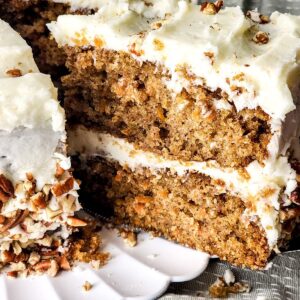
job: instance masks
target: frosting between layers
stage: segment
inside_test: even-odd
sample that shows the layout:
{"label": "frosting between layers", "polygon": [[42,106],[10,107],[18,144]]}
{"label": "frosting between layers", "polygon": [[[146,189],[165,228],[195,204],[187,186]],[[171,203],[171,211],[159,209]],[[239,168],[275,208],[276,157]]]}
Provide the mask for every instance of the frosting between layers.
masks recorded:
{"label": "frosting between layers", "polygon": [[[60,45],[78,46],[99,46],[109,49],[128,52],[141,61],[150,61],[165,66],[171,76],[169,86],[176,93],[180,92],[188,84],[181,71],[183,67],[196,76],[194,84],[203,84],[212,90],[219,88],[226,91],[238,110],[245,108],[255,108],[259,106],[274,119],[284,120],[286,114],[295,109],[288,83],[298,65],[297,55],[300,49],[300,17],[275,12],[271,16],[270,24],[257,24],[246,18],[239,7],[229,7],[222,10],[217,15],[207,15],[201,12],[199,6],[192,4],[187,1],[164,1],[164,7],[156,11],[156,1],[151,1],[152,5],[145,5],[143,1],[120,1],[114,0],[100,8],[95,15],[83,16],[65,15],[58,18],[57,22],[52,22],[48,26],[54,37]],[[269,34],[269,42],[263,45],[255,43],[252,38],[259,31],[263,31]],[[232,87],[243,89],[242,94]],[[243,80],[237,77],[242,72]],[[168,14],[164,18],[161,14]]]}
{"label": "frosting between layers", "polygon": [[171,160],[167,160],[155,154],[135,149],[133,145],[127,142],[123,139],[117,138],[111,135],[89,130],[82,126],[78,126],[69,132],[69,145],[71,154],[75,155],[79,154],[83,156],[99,156],[116,161],[123,166],[127,165],[130,169],[135,170],[142,167],[149,168],[155,172],[167,169],[182,176],[188,172],[198,172],[216,179],[224,181],[227,190],[241,197],[245,202],[250,201],[255,205],[256,212],[247,210],[244,215],[253,216],[259,216],[262,227],[265,229],[269,244],[271,249],[276,246],[280,231],[278,218],[279,202],[279,195],[283,188],[285,194],[288,195],[296,188],[296,175],[289,165],[286,157],[281,157],[277,159],[276,164],[270,164],[266,163],[264,167],[255,162],[252,163],[246,168],[249,178],[247,178],[237,170],[232,168],[221,168],[215,161],[205,162],[186,162]]}

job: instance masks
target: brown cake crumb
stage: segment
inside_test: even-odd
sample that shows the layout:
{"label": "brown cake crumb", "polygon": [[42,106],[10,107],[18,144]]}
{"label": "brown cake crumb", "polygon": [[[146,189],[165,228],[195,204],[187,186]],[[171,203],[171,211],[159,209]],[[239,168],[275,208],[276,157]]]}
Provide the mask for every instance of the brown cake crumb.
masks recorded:
{"label": "brown cake crumb", "polygon": [[103,266],[106,264],[110,257],[109,253],[103,252],[100,249],[102,241],[99,233],[100,228],[92,221],[88,226],[82,228],[79,232],[74,234],[72,238],[72,242],[69,253],[69,257],[74,261],[78,261],[86,263],[90,263],[94,261],[99,261],[99,266]]}
{"label": "brown cake crumb", "polygon": [[85,282],[82,287],[85,292],[86,290],[86,292],[91,290],[93,286],[90,282],[86,281]]}
{"label": "brown cake crumb", "polygon": [[120,236],[121,236],[126,244],[131,247],[135,247],[137,244],[137,233],[133,231],[123,229],[119,229]]}
{"label": "brown cake crumb", "polygon": [[209,288],[209,292],[210,296],[218,298],[223,298],[227,297],[231,293],[237,294],[238,293],[249,293],[250,291],[250,287],[248,283],[239,282],[235,282],[235,278],[231,270],[227,269],[229,270],[226,270],[223,277],[219,277]]}

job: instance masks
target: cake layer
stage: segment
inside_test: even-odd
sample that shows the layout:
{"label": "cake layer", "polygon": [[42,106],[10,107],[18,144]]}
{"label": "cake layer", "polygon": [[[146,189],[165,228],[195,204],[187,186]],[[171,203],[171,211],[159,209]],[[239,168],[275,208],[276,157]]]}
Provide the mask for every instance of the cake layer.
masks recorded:
{"label": "cake layer", "polygon": [[255,162],[251,164],[246,168],[222,168],[219,164],[214,161],[207,162],[181,161],[167,160],[160,156],[137,149],[123,139],[116,138],[111,135],[89,130],[83,126],[77,126],[69,130],[69,145],[72,155],[80,155],[83,157],[100,157],[117,162],[123,167],[135,172],[142,168],[147,168],[154,174],[161,172],[169,172],[178,176],[184,178],[190,173],[194,173],[209,177],[215,181],[216,188],[224,193],[228,193],[243,200],[246,208],[245,215],[250,218],[258,218],[260,225],[265,231],[270,249],[276,248],[280,234],[281,229],[279,223],[279,211],[282,204],[287,207],[291,205],[291,195],[297,187],[296,172],[289,165],[286,158],[283,157],[277,160],[276,165],[270,164],[262,166]]}
{"label": "cake layer", "polygon": [[70,160],[66,155],[65,113],[57,100],[57,91],[54,87],[49,75],[40,74],[33,59],[32,52],[24,40],[7,24],[0,20],[0,163],[0,269],[8,267],[9,275],[16,277],[21,274],[48,272],[51,276],[55,276],[59,269],[68,267],[67,254],[69,243],[68,238],[78,224],[85,225],[87,224],[74,217],[74,213],[80,209],[77,191],[79,186],[70,172],[71,165]]}
{"label": "cake layer", "polygon": [[253,268],[262,268],[266,265],[270,252],[267,240],[264,233],[257,224],[257,220],[245,221],[244,212],[246,208],[244,202],[238,197],[225,193],[223,189],[218,187],[215,181],[208,177],[198,173],[190,172],[184,176],[177,175],[167,170],[159,171],[154,173],[148,168],[141,168],[133,172],[125,166],[96,157],[91,156],[85,160],[75,163],[77,176],[83,180],[81,195],[84,205],[91,209],[100,211],[101,215],[105,214],[104,207],[111,212],[116,224],[128,224],[134,227],[152,231],[167,238],[185,245],[220,257],[236,265],[245,266]]}
{"label": "cake layer", "polygon": [[86,125],[111,133],[118,137],[125,138],[142,149],[162,155],[167,158],[175,159],[205,161],[213,159],[225,166],[245,166],[255,160],[262,162],[268,155],[267,147],[271,137],[271,130],[268,116],[260,109],[247,109],[237,112],[224,96],[221,90],[212,92],[203,86],[195,86],[178,94],[174,100],[165,83],[169,76],[154,64],[149,62],[142,64],[126,53],[95,49],[91,50],[76,48],[69,48],[67,65],[71,73],[62,80],[65,91],[65,105],[68,121],[73,122],[81,122]]}

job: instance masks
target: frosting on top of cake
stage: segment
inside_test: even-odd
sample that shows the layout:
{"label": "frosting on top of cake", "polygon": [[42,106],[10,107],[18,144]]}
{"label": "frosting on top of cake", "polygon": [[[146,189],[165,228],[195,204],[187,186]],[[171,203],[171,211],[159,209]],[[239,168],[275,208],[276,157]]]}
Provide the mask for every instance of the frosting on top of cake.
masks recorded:
{"label": "frosting on top of cake", "polygon": [[[164,18],[164,12],[171,12],[175,6],[178,0],[166,0],[168,1],[154,0],[143,1],[137,0],[130,0],[130,2],[137,11],[145,11],[145,5],[148,9],[147,8],[147,12],[152,14],[154,13],[159,15],[160,13]],[[69,5],[73,10],[90,9],[97,9],[101,8],[105,5],[111,4],[115,4],[115,1],[107,0],[54,0],[54,2],[59,3],[63,3]]]}
{"label": "frosting on top of cake", "polygon": [[[204,85],[213,90],[220,88],[227,93],[237,109],[260,107],[274,119],[283,121],[288,113],[296,108],[290,90],[293,84],[298,85],[299,69],[297,56],[300,49],[300,17],[275,12],[271,15],[269,24],[259,24],[244,15],[239,7],[229,7],[220,10],[217,14],[209,15],[200,10],[200,6],[183,0],[169,0],[163,1],[112,0],[100,7],[96,14],[87,16],[65,15],[58,18],[57,22],[52,22],[48,26],[57,42],[62,45],[89,47],[89,45],[131,53],[139,61],[150,61],[164,66],[172,77],[166,83],[176,94],[191,83]],[[191,75],[189,82],[185,79],[186,73],[183,68]]]}
{"label": "frosting on top of cake", "polygon": [[95,9],[99,8],[108,3],[109,3],[110,0],[53,0],[53,2],[66,4],[70,6],[72,10],[87,9]]}
{"label": "frosting on top of cake", "polygon": [[4,21],[0,20],[0,104],[1,108],[0,113],[0,173],[3,174],[15,184],[26,179],[26,173],[32,173],[37,182],[38,189],[46,184],[51,184],[56,181],[55,174],[57,164],[63,164],[66,170],[70,167],[67,163],[69,159],[65,155],[65,151],[62,145],[66,141],[65,124],[65,114],[57,99],[57,91],[54,87],[49,75],[45,75],[40,73],[34,61],[31,49],[21,37]]}

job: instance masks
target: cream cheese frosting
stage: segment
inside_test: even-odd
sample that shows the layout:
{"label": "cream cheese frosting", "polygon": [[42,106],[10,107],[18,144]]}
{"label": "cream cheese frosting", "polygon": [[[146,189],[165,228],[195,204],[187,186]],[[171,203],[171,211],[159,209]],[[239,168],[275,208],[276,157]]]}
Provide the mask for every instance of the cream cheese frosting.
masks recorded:
{"label": "cream cheese frosting", "polygon": [[[154,11],[156,14],[162,14],[163,17],[166,11],[171,12],[178,0],[160,1],[162,0],[150,0],[146,2],[142,1],[134,0],[135,1],[131,1],[133,5],[137,10],[138,11],[144,11],[146,6],[148,7],[147,11],[151,13],[151,15]],[[99,9],[106,5],[110,4],[113,1],[109,0],[54,0],[54,2],[59,3],[61,3],[69,5],[73,11],[85,9]],[[194,1],[192,2],[196,2],[198,1]]]}
{"label": "cream cheese frosting", "polygon": [[72,10],[89,9],[98,9],[104,5],[108,4],[110,0],[53,0],[53,2],[57,3],[61,3],[66,4],[70,6]]}

